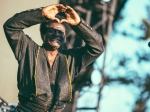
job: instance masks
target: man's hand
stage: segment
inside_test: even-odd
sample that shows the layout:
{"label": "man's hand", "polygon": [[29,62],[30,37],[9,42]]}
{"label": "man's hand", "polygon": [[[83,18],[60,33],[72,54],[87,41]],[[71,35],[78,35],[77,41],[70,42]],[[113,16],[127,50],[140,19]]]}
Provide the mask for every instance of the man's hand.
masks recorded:
{"label": "man's hand", "polygon": [[53,5],[47,6],[42,9],[42,15],[47,18],[51,20],[56,20],[59,24],[60,22],[60,20],[59,19],[55,17],[59,12],[65,12],[66,8],[61,4],[57,4]]}
{"label": "man's hand", "polygon": [[73,26],[75,26],[79,24],[80,22],[81,21],[79,16],[74,9],[73,10],[70,6],[66,6],[65,15],[66,13],[66,19],[63,19],[59,22],[63,23],[61,22],[65,22]]}
{"label": "man's hand", "polygon": [[[51,20],[55,20],[59,23],[65,22],[73,26],[74,26],[78,25],[80,21],[80,17],[79,16],[74,9],[73,10],[70,6],[66,6],[66,7],[61,4],[57,4],[53,5],[47,6],[42,9],[42,15],[47,18]],[[59,20],[59,19],[55,17],[59,12],[64,12],[66,16],[66,19]]]}

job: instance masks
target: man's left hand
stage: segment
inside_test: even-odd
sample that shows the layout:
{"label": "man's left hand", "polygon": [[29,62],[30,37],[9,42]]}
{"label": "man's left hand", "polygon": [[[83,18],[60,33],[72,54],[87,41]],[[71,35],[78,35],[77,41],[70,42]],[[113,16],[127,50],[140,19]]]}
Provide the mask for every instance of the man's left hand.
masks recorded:
{"label": "man's left hand", "polygon": [[66,6],[66,12],[65,10],[66,18],[67,19],[63,19],[59,22],[63,23],[61,22],[65,22],[73,26],[75,26],[79,24],[80,22],[81,21],[79,16],[74,9],[69,6]]}

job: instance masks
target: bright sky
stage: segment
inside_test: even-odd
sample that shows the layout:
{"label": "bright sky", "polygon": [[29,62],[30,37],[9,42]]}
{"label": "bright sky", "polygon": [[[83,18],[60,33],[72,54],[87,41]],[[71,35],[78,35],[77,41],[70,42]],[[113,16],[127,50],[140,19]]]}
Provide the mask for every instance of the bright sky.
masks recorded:
{"label": "bright sky", "polygon": [[[144,41],[139,43],[130,37],[124,37],[120,34],[114,34],[116,35],[111,35],[110,38],[107,50],[107,57],[106,61],[107,69],[104,71],[108,74],[112,73],[111,74],[111,77],[115,77],[119,75],[120,76],[124,76],[125,74],[125,70],[120,68],[114,68],[117,63],[116,58],[119,54],[119,56],[124,55],[129,57],[132,58],[132,62],[128,64],[128,70],[133,70],[137,71],[140,75],[140,77],[144,77],[143,74],[144,72],[148,72],[150,64],[146,63],[139,65],[134,58],[136,58],[135,54],[135,51],[139,51],[142,52],[142,50],[147,51],[145,52],[150,52],[150,48],[148,48],[148,43],[150,40]],[[115,84],[107,85],[104,88],[102,94],[102,99],[100,103],[100,111],[98,112],[131,112],[135,101],[140,92],[138,88],[137,88],[132,85],[128,85],[128,86],[116,83]],[[150,5],[150,0],[128,0],[125,6],[125,10],[122,11],[123,17],[125,14],[125,18],[121,21],[116,24],[116,27],[118,31],[126,31],[129,33],[133,34],[133,38],[138,36],[142,36],[143,32],[142,31],[135,28],[131,27],[131,24],[135,24],[133,25],[137,27],[140,25],[142,18],[146,18],[145,5],[148,4]],[[91,91],[84,94],[79,98],[77,106],[80,107],[89,107],[93,107],[96,105],[97,101],[97,97],[96,93],[98,90],[98,86],[95,86],[90,89],[89,90],[87,86],[83,89]],[[98,84],[101,79],[101,75],[98,70],[95,70],[92,74],[93,85],[94,84]],[[96,68],[102,67],[103,58],[102,54],[97,60],[94,66]],[[76,111],[79,112],[97,112],[95,111],[89,110],[91,111]],[[148,106],[150,109],[150,102],[149,100]]]}

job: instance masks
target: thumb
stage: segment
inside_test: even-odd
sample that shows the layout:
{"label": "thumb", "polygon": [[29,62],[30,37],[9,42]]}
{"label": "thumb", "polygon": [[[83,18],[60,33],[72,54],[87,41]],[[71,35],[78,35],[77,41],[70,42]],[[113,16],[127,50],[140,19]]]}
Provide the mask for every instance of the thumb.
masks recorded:
{"label": "thumb", "polygon": [[65,19],[63,19],[59,22],[62,23],[64,22],[69,24],[69,21]]}
{"label": "thumb", "polygon": [[58,21],[56,22],[60,23],[60,20],[58,18],[54,18],[51,20]]}

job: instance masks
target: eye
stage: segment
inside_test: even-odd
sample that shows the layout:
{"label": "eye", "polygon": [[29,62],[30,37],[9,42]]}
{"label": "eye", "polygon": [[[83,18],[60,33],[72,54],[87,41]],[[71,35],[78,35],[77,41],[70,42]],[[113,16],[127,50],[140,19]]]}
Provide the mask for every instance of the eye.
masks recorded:
{"label": "eye", "polygon": [[47,32],[48,30],[48,33],[54,33],[55,32],[53,28],[48,28]]}
{"label": "eye", "polygon": [[64,36],[64,33],[62,31],[58,30],[58,32],[59,34]]}

